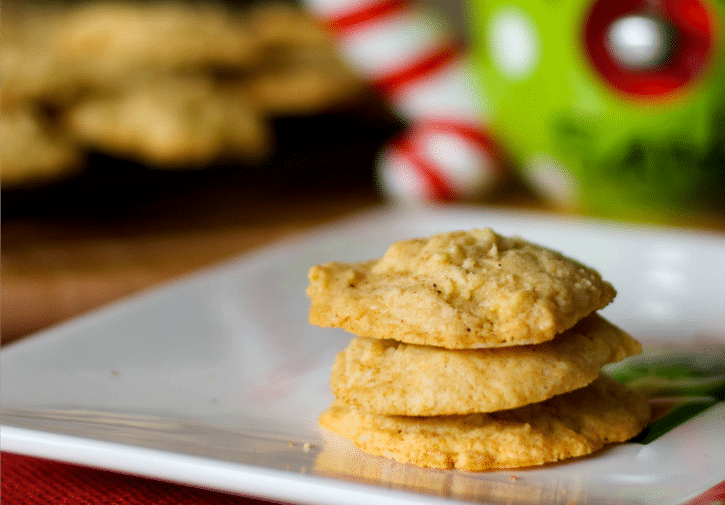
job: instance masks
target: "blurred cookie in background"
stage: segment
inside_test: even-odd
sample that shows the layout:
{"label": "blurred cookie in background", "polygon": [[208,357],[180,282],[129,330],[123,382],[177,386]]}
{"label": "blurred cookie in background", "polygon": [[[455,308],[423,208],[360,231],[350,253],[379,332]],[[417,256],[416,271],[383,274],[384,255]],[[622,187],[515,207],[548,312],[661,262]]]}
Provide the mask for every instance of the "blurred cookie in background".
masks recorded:
{"label": "blurred cookie in background", "polygon": [[364,86],[357,74],[351,71],[338,55],[336,49],[331,46],[331,34],[308,12],[280,1],[259,5],[249,12],[250,29],[260,48],[256,67],[258,71],[251,83],[256,102],[273,114],[306,114],[350,101],[351,97],[358,97],[364,93]]}
{"label": "blurred cookie in background", "polygon": [[77,173],[82,168],[83,156],[79,149],[72,140],[47,121],[43,114],[30,107],[19,107],[2,111],[2,121],[0,121],[0,157],[1,177],[3,188],[19,184],[59,178]]}
{"label": "blurred cookie in background", "polygon": [[365,85],[342,63],[325,28],[300,7],[282,1],[229,7],[219,4],[103,2],[30,6],[17,2],[2,5],[2,68],[3,82],[1,111],[3,118],[0,163],[3,190],[36,185],[79,173],[91,153],[106,154],[156,168],[179,169],[203,167],[223,159],[255,164],[270,157],[275,144],[273,123],[276,118],[329,112],[369,98]]}
{"label": "blurred cookie in background", "polygon": [[239,85],[236,89],[221,89],[210,80],[199,76],[173,77],[164,76],[156,79],[145,79],[132,83],[119,92],[95,95],[67,110],[63,115],[62,124],[72,134],[75,141],[82,146],[119,156],[142,160],[151,165],[163,168],[188,168],[206,163],[223,155],[237,157],[242,160],[256,160],[270,153],[272,135],[269,123],[253,100],[249,90]]}

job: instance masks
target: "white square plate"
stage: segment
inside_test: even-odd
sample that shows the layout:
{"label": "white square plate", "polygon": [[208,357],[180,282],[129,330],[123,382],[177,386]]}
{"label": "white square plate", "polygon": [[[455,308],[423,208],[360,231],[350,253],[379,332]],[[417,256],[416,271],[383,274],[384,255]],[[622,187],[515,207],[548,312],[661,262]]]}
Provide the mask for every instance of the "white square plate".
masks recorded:
{"label": "white square plate", "polygon": [[683,503],[725,480],[725,402],[720,402],[650,444],[622,443],[590,457],[534,469],[485,473],[427,470],[360,453],[344,440],[320,432],[315,419],[333,400],[327,383],[334,354],[347,345],[350,335],[340,330],[316,328],[307,323],[306,272],[311,265],[332,260],[354,261],[378,257],[396,240],[448,230],[489,226],[504,234],[515,234],[560,251],[598,269],[618,290],[619,296],[602,314],[649,345],[702,338],[720,345],[725,341],[725,239],[723,235],[463,207],[417,209],[376,209],[115,304],[2,349],[1,353],[2,409],[2,450],[100,467],[209,488],[279,500],[319,504],[480,502],[493,503]]}

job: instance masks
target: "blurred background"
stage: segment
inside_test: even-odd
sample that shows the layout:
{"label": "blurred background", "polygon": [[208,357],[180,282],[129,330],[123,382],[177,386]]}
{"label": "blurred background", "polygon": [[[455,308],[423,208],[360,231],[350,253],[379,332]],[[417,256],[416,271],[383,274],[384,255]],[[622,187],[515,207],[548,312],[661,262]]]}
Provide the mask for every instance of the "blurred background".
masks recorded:
{"label": "blurred background", "polygon": [[[545,212],[551,217],[580,215],[725,233],[725,2],[721,0],[560,0],[555,2],[430,0],[423,2],[396,0],[293,0],[43,1],[4,0],[0,12],[0,88],[1,294],[2,346],[101,306],[275,241],[375,206],[396,204],[465,203],[472,206]],[[432,59],[422,59],[422,87],[402,67],[396,86],[411,92],[413,109],[430,98],[426,113],[445,111],[464,123],[430,123],[417,131],[399,107],[407,98],[390,91],[391,79],[373,79],[359,68],[371,54],[356,50],[367,42],[338,30],[361,20],[357,14],[337,19],[337,33],[309,6],[372,5],[365,15],[414,11],[413,23],[382,26],[401,32],[389,38],[432,50]],[[155,491],[161,500],[185,502],[261,504],[265,502],[190,489],[3,453],[3,490],[35,497],[39,482],[53,487],[53,496],[40,494],[39,503],[66,502],[78,487],[78,496],[94,496],[126,502],[128,489]],[[419,163],[428,178],[401,177],[399,187],[381,184],[381,160],[397,160],[400,166]],[[470,66],[454,76],[445,72],[470,55]],[[369,52],[386,58],[374,35]],[[417,14],[420,5],[434,9],[439,17]],[[390,156],[390,146],[407,149],[402,157]],[[407,44],[414,61],[417,46]]]}
{"label": "blurred background", "polygon": [[[114,300],[299,231],[390,200],[377,181],[374,168],[382,148],[405,128],[405,122],[339,51],[332,33],[303,5],[282,0],[207,2],[56,2],[32,3],[8,0],[1,11],[2,65],[0,177],[2,182],[2,340],[4,344]],[[539,186],[513,169],[504,179],[469,203],[567,213],[581,211],[546,197],[551,186]],[[667,224],[723,230],[722,208],[668,217]],[[463,6],[455,0],[429,1],[447,19],[457,39],[468,40]],[[722,133],[715,137],[715,181],[723,180]]]}

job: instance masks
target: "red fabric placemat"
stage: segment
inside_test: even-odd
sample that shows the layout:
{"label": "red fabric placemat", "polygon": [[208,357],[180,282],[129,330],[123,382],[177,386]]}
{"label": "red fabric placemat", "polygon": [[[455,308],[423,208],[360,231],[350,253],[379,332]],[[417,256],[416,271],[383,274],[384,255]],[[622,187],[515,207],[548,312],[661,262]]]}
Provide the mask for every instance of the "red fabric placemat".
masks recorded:
{"label": "red fabric placemat", "polygon": [[716,505],[725,503],[725,481],[722,481],[686,504],[689,505]]}
{"label": "red fabric placemat", "polygon": [[[144,478],[14,454],[2,453],[0,457],[2,472],[2,498],[5,505],[21,504],[26,505],[135,505],[139,504],[168,505],[271,505],[269,502]],[[725,502],[725,480],[689,502],[688,505],[701,505]]]}
{"label": "red fabric placemat", "polygon": [[2,453],[0,457],[1,471],[2,501],[4,505],[52,505],[56,504],[71,505],[212,505],[269,505],[269,502],[145,478],[14,454]]}

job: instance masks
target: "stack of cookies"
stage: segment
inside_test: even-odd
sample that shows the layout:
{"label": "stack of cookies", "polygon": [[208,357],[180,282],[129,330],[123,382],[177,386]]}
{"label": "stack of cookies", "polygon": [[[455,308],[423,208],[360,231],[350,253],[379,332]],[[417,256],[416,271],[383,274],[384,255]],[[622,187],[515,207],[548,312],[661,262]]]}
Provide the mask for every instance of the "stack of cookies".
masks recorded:
{"label": "stack of cookies", "polygon": [[309,273],[310,323],[326,327],[339,327],[357,335],[335,360],[330,381],[336,402],[320,416],[320,425],[350,440],[366,452],[425,467],[482,470],[538,465],[591,453],[612,442],[628,440],[638,434],[650,419],[647,399],[600,373],[603,366],[642,351],[639,342],[595,313],[611,302],[616,292],[596,271],[560,254],[514,237],[503,237],[488,229],[442,233],[429,238],[406,240],[393,244],[381,259],[355,263],[334,262],[312,267]]}

